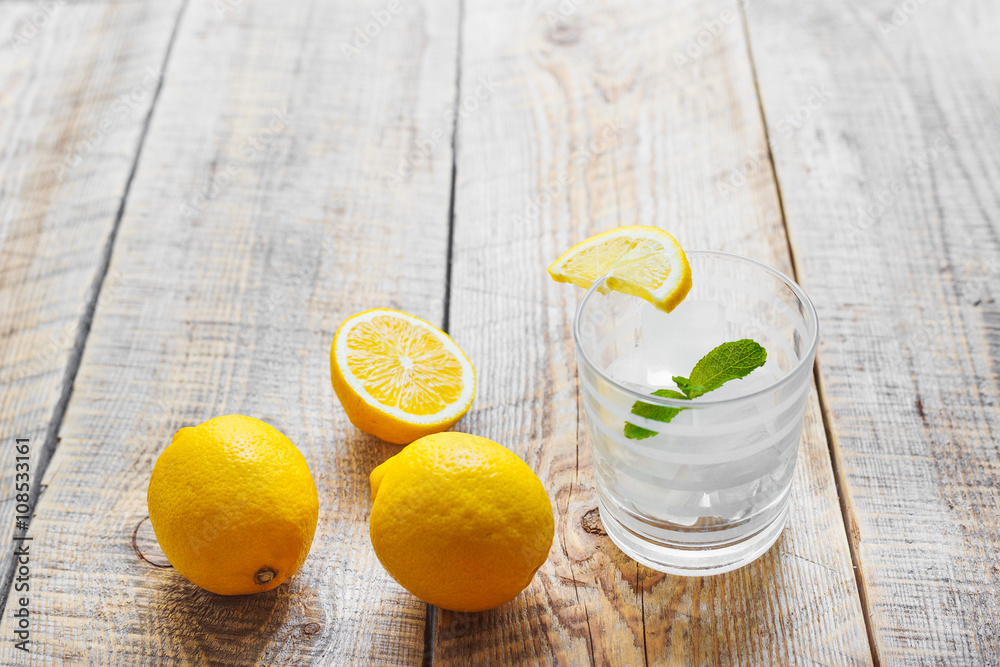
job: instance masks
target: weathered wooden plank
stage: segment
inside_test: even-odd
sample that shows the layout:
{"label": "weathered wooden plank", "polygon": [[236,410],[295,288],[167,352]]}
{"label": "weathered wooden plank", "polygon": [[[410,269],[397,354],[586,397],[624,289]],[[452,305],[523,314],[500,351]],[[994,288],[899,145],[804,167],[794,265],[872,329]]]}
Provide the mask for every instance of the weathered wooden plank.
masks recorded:
{"label": "weathered wooden plank", "polygon": [[458,135],[451,329],[479,365],[478,400],[461,428],[499,440],[525,458],[546,483],[558,515],[556,541],[549,559],[527,591],[506,607],[477,616],[440,612],[435,635],[435,660],[445,665],[473,660],[487,664],[866,664],[872,660],[817,402],[810,403],[788,528],[776,547],[751,567],[720,577],[687,579],[657,574],[624,557],[601,531],[577,393],[570,324],[578,293],[549,281],[544,266],[574,241],[619,224],[655,224],[673,231],[685,246],[737,251],[789,271],[790,263],[777,192],[769,169],[754,174],[728,197],[720,197],[719,182],[766,145],[739,13],[727,2],[556,3],[516,5],[470,0],[465,5],[460,98],[468,98],[480,81],[491,81],[496,90],[461,122]]}
{"label": "weathered wooden plank", "polygon": [[108,250],[148,115],[161,79],[161,69],[182,3],[176,2],[68,5],[64,3],[6,2],[0,5],[0,376],[0,497],[7,501],[0,505],[0,595],[6,593],[13,546],[10,537],[15,525],[15,438],[29,439],[32,498],[38,493],[39,469],[46,464],[56,443],[56,428],[62,415],[99,285],[111,292],[119,289],[118,274],[105,274]]}
{"label": "weathered wooden plank", "polygon": [[[1000,332],[1000,89],[997,85],[1000,15],[990,3],[858,2],[824,5],[777,0],[748,6],[748,18],[766,117],[773,137],[790,118],[810,116],[800,130],[788,132],[774,154],[801,279],[816,301],[825,331],[819,356],[823,393],[849,510],[849,520],[878,655],[885,664],[999,664],[1000,652],[1000,525],[998,521]],[[825,87],[830,93],[821,108],[808,109],[807,90]]]}
{"label": "weathered wooden plank", "polygon": [[[445,286],[452,148],[447,138],[429,147],[423,142],[451,136],[458,22],[457,3],[272,2],[190,3],[183,17],[113,253],[110,271],[121,277],[118,289],[102,293],[33,527],[31,625],[35,658],[59,664],[330,664],[334,661],[397,665],[420,661],[426,608],[389,580],[371,550],[367,532],[368,472],[398,449],[359,433],[348,422],[336,401],[329,379],[328,350],[336,326],[349,314],[375,305],[401,308],[440,323]],[[198,590],[173,571],[142,561],[132,549],[132,533],[147,514],[144,494],[153,463],[176,429],[226,412],[248,414],[272,423],[297,443],[309,462],[321,494],[320,522],[311,554],[300,574],[271,594],[226,600]],[[355,52],[340,45],[353,43],[356,28],[379,33]],[[0,642],[0,663],[16,658],[10,642]],[[8,638],[13,627],[8,613],[0,630]],[[139,548],[149,548],[148,534],[139,532]]]}

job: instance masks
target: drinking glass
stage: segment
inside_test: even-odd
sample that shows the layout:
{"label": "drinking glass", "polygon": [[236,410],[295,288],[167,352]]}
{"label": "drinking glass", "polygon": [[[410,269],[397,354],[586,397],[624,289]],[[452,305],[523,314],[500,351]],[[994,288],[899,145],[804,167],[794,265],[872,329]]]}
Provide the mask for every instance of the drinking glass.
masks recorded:
{"label": "drinking glass", "polygon": [[[781,272],[752,259],[715,251],[688,251],[694,284],[685,300],[668,314],[635,297],[609,290],[601,279],[588,290],[578,306],[573,326],[581,393],[587,423],[601,518],[607,533],[624,553],[653,569],[679,575],[698,576],[727,572],[749,563],[768,550],[783,531],[818,339],[816,310],[801,288]],[[651,396],[651,391],[674,387],[672,376],[689,376],[696,362],[722,342],[750,338],[767,350],[766,363],[743,379],[731,381],[691,401]],[[641,417],[631,411],[637,402],[682,409],[669,423]],[[641,440],[625,437],[625,422],[657,433]]]}

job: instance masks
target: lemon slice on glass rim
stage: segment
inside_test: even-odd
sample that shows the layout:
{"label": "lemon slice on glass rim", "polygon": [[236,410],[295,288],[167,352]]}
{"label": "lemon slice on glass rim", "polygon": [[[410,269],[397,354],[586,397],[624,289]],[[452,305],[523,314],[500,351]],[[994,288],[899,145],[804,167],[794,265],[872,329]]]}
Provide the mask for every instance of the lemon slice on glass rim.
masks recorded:
{"label": "lemon slice on glass rim", "polygon": [[649,226],[624,226],[595,235],[572,246],[548,267],[549,274],[556,282],[566,282],[588,289],[594,282],[607,276],[605,285],[610,289],[644,299],[659,309],[669,313],[684,299],[692,285],[691,270],[684,251],[672,235],[661,229]]}
{"label": "lemon slice on glass rim", "polygon": [[476,392],[476,373],[467,356],[449,336],[426,321],[403,312],[387,309],[373,309],[351,316],[339,327],[334,337],[330,355],[332,385],[351,422],[361,430],[396,444],[408,444],[421,437],[448,429],[468,411]]}

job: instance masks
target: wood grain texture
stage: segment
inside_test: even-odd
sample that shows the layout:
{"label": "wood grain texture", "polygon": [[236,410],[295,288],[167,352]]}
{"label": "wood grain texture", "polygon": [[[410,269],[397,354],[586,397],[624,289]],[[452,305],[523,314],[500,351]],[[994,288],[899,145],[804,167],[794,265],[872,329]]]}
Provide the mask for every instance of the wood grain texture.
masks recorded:
{"label": "wood grain texture", "polygon": [[[67,5],[62,3],[4,2],[0,9],[0,376],[0,498],[15,500],[15,438],[30,439],[33,497],[39,490],[40,470],[56,445],[56,427],[64,409],[99,284],[111,293],[119,288],[118,274],[105,275],[107,253],[148,114],[154,100],[166,51],[180,8],[180,1],[171,2]],[[12,551],[11,532],[15,526],[15,502],[0,503],[0,590],[6,592]]]}
{"label": "wood grain texture", "polygon": [[[330,386],[328,353],[336,326],[351,313],[375,306],[399,308],[440,323],[445,286],[451,163],[450,140],[419,156],[421,141],[452,131],[458,17],[456,3],[406,3],[349,62],[343,49],[385,3],[315,2],[190,3],[182,19],[114,249],[110,271],[121,277],[118,289],[102,293],[33,526],[33,659],[54,664],[410,664],[421,660],[426,608],[390,580],[372,553],[368,538],[369,470],[399,449],[359,433],[347,422]],[[297,576],[274,592],[245,598],[221,598],[198,590],[174,571],[140,559],[132,548],[133,532],[146,515],[146,487],[154,462],[176,429],[228,412],[251,415],[275,425],[303,450],[320,490],[320,521],[310,557]],[[0,642],[0,663],[17,659],[10,641]],[[12,628],[8,614],[0,629],[9,638]],[[139,532],[140,550],[151,543]]]}
{"label": "wood grain texture", "polygon": [[[480,395],[460,429],[496,439],[523,457],[545,482],[557,514],[556,542],[548,560],[524,594],[496,611],[473,615],[439,612],[434,641],[436,664],[835,664],[867,664],[872,660],[816,397],[810,401],[788,528],[775,547],[754,565],[724,576],[686,579],[658,574],[624,557],[601,530],[578,398],[570,326],[579,291],[550,281],[544,267],[574,241],[621,224],[654,224],[671,230],[687,248],[716,248],[749,255],[788,271],[791,265],[771,168],[744,172],[744,184],[723,197],[720,184],[766,146],[741,20],[727,2],[555,3],[496,3],[466,0],[464,14],[460,98],[466,98],[482,80],[492,81],[497,91],[459,124],[450,330],[463,344],[479,371]],[[720,26],[702,53],[684,65],[678,63],[708,21]]]}
{"label": "wood grain texture", "polygon": [[997,84],[1000,16],[993,4],[971,1],[937,3],[845,2],[836,6],[772,0],[748,6],[748,19],[766,117],[773,137],[782,121],[795,116],[811,88],[827,87],[830,99],[774,153],[801,280],[816,302],[824,333],[819,355],[824,398],[849,507],[850,532],[857,550],[876,648],[884,664],[1000,664],[1000,486],[1000,395],[1000,88]]}

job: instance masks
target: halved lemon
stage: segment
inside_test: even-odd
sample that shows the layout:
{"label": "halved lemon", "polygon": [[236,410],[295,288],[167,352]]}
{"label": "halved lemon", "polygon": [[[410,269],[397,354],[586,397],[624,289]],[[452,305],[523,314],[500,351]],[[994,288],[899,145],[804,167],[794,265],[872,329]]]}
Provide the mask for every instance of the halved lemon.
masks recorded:
{"label": "halved lemon", "polygon": [[351,316],[337,329],[331,349],[331,373],[333,387],[351,422],[359,429],[395,444],[408,444],[419,438],[448,429],[468,411],[476,392],[475,371],[469,359],[448,335],[422,319],[391,309],[374,309]]}
{"label": "halved lemon", "polygon": [[587,289],[596,281],[607,275],[607,288],[642,298],[665,312],[670,312],[684,299],[692,285],[691,271],[685,253],[672,235],[656,227],[646,226],[623,226],[591,237],[574,245],[549,266],[548,273],[556,282],[568,282]]}

